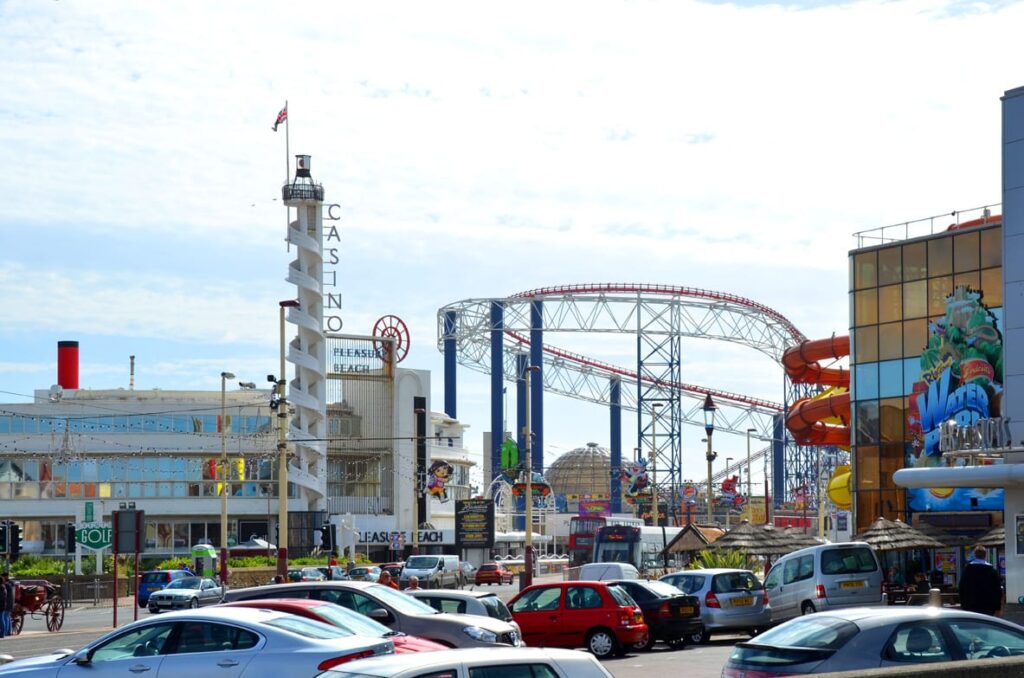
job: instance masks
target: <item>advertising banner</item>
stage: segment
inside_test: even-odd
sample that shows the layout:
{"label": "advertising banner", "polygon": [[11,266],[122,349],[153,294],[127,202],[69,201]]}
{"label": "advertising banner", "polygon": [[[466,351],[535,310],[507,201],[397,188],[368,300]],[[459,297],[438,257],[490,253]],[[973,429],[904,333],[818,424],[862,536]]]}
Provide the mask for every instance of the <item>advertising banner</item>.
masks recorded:
{"label": "advertising banner", "polygon": [[493,548],[495,536],[494,515],[494,504],[492,500],[482,499],[456,500],[455,521],[455,540],[457,548]]}

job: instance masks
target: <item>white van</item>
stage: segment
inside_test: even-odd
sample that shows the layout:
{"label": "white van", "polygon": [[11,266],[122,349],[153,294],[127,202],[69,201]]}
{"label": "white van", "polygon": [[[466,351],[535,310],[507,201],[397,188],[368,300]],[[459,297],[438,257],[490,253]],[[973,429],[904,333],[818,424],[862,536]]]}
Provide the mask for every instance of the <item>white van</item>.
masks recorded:
{"label": "white van", "polygon": [[772,624],[798,616],[835,608],[884,604],[883,573],[874,549],[866,542],[850,542],[814,546],[796,551],[780,558],[772,568],[764,582],[771,610]]}
{"label": "white van", "polygon": [[628,563],[614,562],[601,562],[599,563],[588,563],[581,566],[579,574],[579,580],[594,581],[603,581],[627,579],[640,579],[640,574],[636,567]]}
{"label": "white van", "polygon": [[416,555],[410,557],[406,560],[400,575],[399,582],[403,589],[407,584],[410,577],[415,576],[419,577],[419,585],[423,588],[457,588],[460,581],[460,569],[458,555]]}

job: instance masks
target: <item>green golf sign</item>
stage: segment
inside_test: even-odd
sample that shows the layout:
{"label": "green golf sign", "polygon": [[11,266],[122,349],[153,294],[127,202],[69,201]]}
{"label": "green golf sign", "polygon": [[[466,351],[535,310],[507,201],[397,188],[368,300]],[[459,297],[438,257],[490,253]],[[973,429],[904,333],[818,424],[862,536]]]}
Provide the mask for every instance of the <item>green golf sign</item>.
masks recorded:
{"label": "green golf sign", "polygon": [[112,541],[112,528],[110,525],[94,523],[95,524],[85,524],[77,526],[75,537],[76,542],[87,548],[98,550],[111,547]]}

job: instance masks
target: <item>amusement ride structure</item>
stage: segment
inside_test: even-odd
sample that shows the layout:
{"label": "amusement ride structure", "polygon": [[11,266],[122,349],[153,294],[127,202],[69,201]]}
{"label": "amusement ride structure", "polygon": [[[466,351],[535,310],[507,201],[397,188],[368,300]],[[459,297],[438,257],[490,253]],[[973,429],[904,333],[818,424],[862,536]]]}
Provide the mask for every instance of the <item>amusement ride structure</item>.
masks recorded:
{"label": "amusement ride structure", "polygon": [[[822,440],[802,434],[786,435],[786,421],[817,432],[831,415],[819,408],[806,408],[824,387],[819,375],[833,373],[817,361],[842,358],[838,350],[831,355],[804,350],[813,344],[784,315],[764,305],[737,295],[691,287],[619,283],[597,283],[540,288],[503,298],[469,299],[449,304],[438,310],[438,344],[445,361],[445,412],[457,417],[456,364],[491,376],[491,432],[504,431],[502,392],[506,381],[519,384],[518,424],[519,450],[525,450],[523,409],[532,409],[532,468],[543,470],[543,394],[555,393],[609,407],[612,463],[611,509],[620,511],[621,483],[615,470],[622,467],[621,410],[637,412],[637,447],[647,455],[659,495],[671,496],[683,483],[681,426],[705,426],[703,415],[710,395],[715,407],[714,431],[746,435],[748,431],[766,445],[751,460],[769,454],[772,461],[772,495],[776,506],[803,492],[804,500],[816,506],[817,492],[808,493],[809,480],[818,487],[838,458],[836,454],[821,455],[819,446],[840,444],[837,434]],[[786,404],[683,382],[681,339],[719,340],[752,348],[779,365],[788,355],[785,395],[802,416],[786,418]],[[628,367],[610,364],[546,343],[550,333],[634,335],[636,343],[636,364]],[[501,469],[501,435],[494,435],[489,453],[492,480]],[[531,390],[529,404],[524,403],[524,390]],[[789,362],[803,369],[790,374]],[[522,389],[526,378],[534,388]]]}

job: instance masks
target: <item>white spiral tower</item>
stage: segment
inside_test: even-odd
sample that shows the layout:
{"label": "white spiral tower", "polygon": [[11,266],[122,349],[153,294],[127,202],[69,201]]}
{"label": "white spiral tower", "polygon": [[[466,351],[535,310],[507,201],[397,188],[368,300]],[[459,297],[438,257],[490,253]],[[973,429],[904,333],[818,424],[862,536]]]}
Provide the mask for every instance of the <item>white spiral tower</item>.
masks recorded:
{"label": "white spiral tower", "polygon": [[289,308],[287,320],[297,326],[298,333],[289,344],[286,359],[294,365],[295,376],[289,384],[287,399],[295,411],[289,425],[289,438],[294,444],[295,454],[289,468],[289,480],[305,489],[310,510],[326,509],[326,434],[326,342],[323,330],[323,186],[313,182],[310,173],[310,155],[297,155],[295,178],[282,189],[283,203],[296,209],[296,219],[289,223],[287,241],[296,247],[297,257],[290,263],[287,281],[296,286],[298,307]]}

